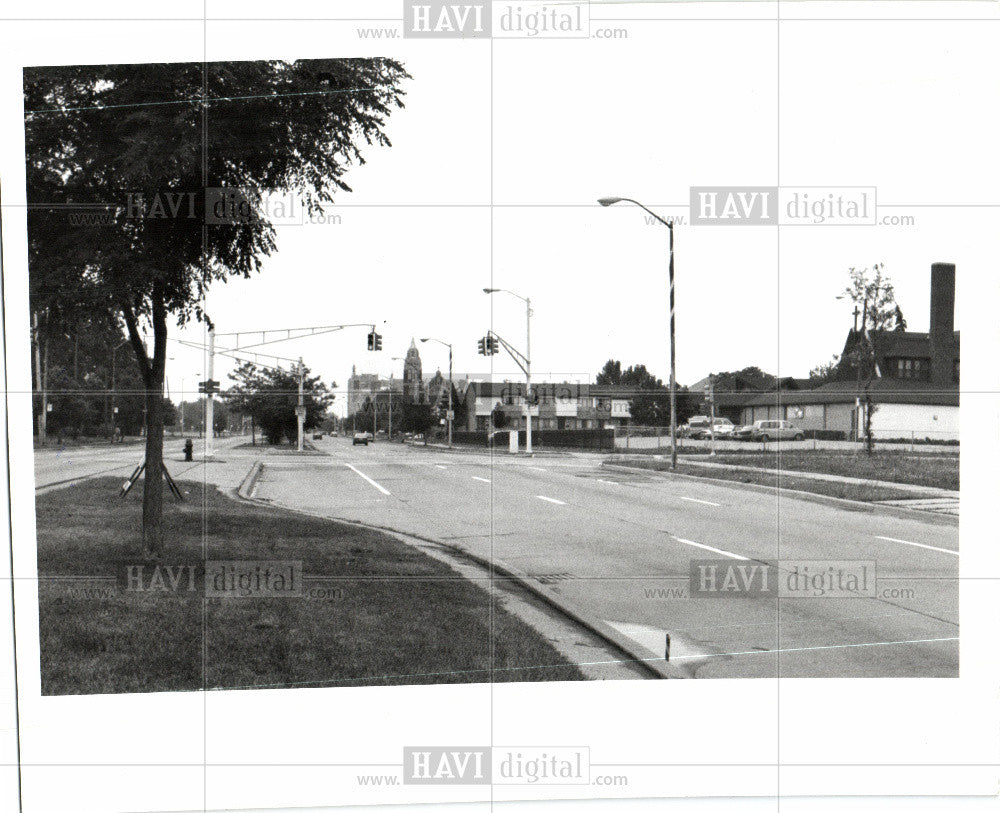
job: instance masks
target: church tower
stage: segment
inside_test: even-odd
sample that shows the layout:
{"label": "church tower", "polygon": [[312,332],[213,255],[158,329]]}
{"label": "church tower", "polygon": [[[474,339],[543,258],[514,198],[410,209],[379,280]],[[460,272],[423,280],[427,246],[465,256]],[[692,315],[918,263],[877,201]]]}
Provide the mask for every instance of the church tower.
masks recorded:
{"label": "church tower", "polygon": [[415,344],[415,340],[411,338],[411,344],[406,354],[404,365],[403,384],[403,390],[404,398],[412,402],[421,403],[423,398],[422,365],[418,349]]}

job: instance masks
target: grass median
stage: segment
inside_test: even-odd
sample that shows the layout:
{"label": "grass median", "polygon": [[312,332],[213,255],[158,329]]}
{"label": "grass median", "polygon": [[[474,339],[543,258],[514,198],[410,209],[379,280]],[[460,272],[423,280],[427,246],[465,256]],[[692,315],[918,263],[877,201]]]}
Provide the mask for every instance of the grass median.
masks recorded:
{"label": "grass median", "polygon": [[[891,484],[881,485],[860,484],[817,479],[795,476],[794,472],[746,469],[739,469],[685,464],[684,457],[679,457],[677,471],[681,474],[709,479],[753,484],[864,502],[875,502],[886,500],[916,499],[931,495],[891,487]],[[645,459],[615,460],[612,464],[641,469],[670,472],[670,459],[656,459],[651,457]],[[712,462],[733,462],[723,461],[716,457]]]}
{"label": "grass median", "polygon": [[[786,481],[794,476],[795,472],[826,474],[879,482],[888,485],[897,483],[958,491],[960,487],[960,458],[958,452],[914,452],[889,448],[879,448],[870,456],[863,451],[853,450],[802,449],[772,448],[762,451],[758,444],[745,450],[724,449],[710,459],[708,447],[683,447],[679,449],[679,464],[683,464],[685,459],[781,471],[783,484],[790,488]],[[630,451],[631,456],[661,457],[670,452],[660,449]],[[687,466],[685,472],[707,477],[717,475],[686,470],[699,467]],[[657,468],[640,460],[642,467]],[[721,479],[734,479],[720,474]],[[914,496],[910,491],[902,496]],[[810,478],[796,478],[801,482]]]}
{"label": "grass median", "polygon": [[[117,495],[119,480],[102,477],[36,496],[42,693],[47,695],[232,689],[386,685],[583,679],[583,675],[534,629],[502,608],[486,582],[474,583],[415,548],[377,531],[232,500],[212,487],[183,481],[186,503],[165,503],[166,552],[156,563],[136,557],[141,514],[140,485],[123,501]],[[206,597],[205,562],[300,562],[302,595],[275,597]]]}

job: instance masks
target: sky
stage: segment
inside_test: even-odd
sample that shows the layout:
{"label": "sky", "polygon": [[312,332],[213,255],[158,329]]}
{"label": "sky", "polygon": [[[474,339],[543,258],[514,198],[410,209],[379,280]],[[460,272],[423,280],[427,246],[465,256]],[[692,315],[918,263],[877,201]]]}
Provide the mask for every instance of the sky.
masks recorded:
{"label": "sky", "polygon": [[[957,327],[975,299],[977,281],[994,279],[995,252],[984,236],[997,231],[997,210],[979,207],[995,198],[1000,170],[976,161],[997,144],[995,116],[981,100],[996,97],[998,64],[968,42],[991,36],[991,28],[910,23],[785,23],[779,43],[771,21],[690,22],[633,28],[627,40],[524,41],[397,41],[378,45],[377,53],[401,59],[410,73],[405,108],[392,113],[386,129],[393,146],[365,148],[366,164],[347,173],[351,193],[338,194],[328,213],[337,222],[279,226],[277,251],[253,278],[212,286],[205,306],[221,333],[370,322],[385,336],[382,353],[368,353],[362,328],[274,345],[271,353],[303,360],[326,381],[344,388],[351,370],[399,376],[410,339],[432,336],[453,344],[456,373],[515,378],[522,374],[509,358],[477,356],[476,341],[490,328],[524,351],[525,303],[507,294],[485,295],[483,287],[506,288],[532,300],[531,347],[535,380],[589,380],[610,357],[668,378],[667,230],[627,204],[602,209],[595,200],[606,195],[632,196],[663,215],[685,215],[691,185],[848,185],[877,187],[880,215],[911,215],[913,225],[736,227],[678,225],[676,230],[677,379],[690,384],[710,373],[753,365],[780,375],[802,376],[840,350],[852,322],[851,303],[836,299],[847,284],[849,267],[884,262],[911,330],[927,330],[930,263],[945,260],[958,264]],[[209,28],[209,59],[329,57],[331,46],[322,29],[219,24]],[[172,392],[191,391],[206,374],[204,352],[172,342],[167,374]],[[448,369],[445,347],[421,345],[425,373]],[[171,332],[175,338],[202,343],[205,331],[198,326]],[[339,56],[372,55],[372,45],[357,42]],[[232,362],[219,357],[215,374],[225,387]],[[968,150],[951,149],[957,130]]]}

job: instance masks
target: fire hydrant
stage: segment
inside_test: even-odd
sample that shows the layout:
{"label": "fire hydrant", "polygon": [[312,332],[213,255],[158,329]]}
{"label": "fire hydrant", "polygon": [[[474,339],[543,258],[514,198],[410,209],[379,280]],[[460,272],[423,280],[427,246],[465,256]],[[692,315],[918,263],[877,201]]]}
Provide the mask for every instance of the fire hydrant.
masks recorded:
{"label": "fire hydrant", "polygon": [[193,443],[191,439],[187,439],[184,445],[184,457],[185,461],[190,462],[193,460]]}

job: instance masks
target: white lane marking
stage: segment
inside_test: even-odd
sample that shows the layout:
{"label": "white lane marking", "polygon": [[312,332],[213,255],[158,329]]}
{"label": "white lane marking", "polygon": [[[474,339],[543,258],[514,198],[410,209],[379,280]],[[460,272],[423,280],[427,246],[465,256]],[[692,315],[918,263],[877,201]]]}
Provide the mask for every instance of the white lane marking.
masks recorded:
{"label": "white lane marking", "polygon": [[601,483],[613,485],[618,485],[621,484],[615,481],[610,481],[602,479],[598,479],[597,481]]}
{"label": "white lane marking", "polygon": [[952,550],[908,541],[884,536],[875,536],[875,538],[898,543],[927,549],[959,556],[959,552]]}
{"label": "white lane marking", "polygon": [[390,492],[381,485],[350,464],[345,464],[345,465],[378,490],[385,495],[391,496]]}
{"label": "white lane marking", "polygon": [[437,468],[442,469],[446,469],[447,467],[443,465],[437,464],[435,464]]}
{"label": "white lane marking", "polygon": [[671,535],[671,538],[681,543],[714,552],[724,556],[739,560],[748,560],[748,558],[737,554],[713,547]]}
{"label": "white lane marking", "polygon": [[805,647],[730,652],[724,653],[714,653],[680,656],[670,660],[676,660],[693,658],[722,657],[741,655],[757,655],[778,653],[801,652],[821,650],[900,645],[956,641],[961,640],[957,637],[947,637],[943,638],[918,639],[895,641],[854,643],[854,644],[821,645]]}
{"label": "white lane marking", "polygon": [[545,472],[547,470],[546,469],[538,467],[530,466],[529,467],[530,469],[541,472]]}
{"label": "white lane marking", "polygon": [[482,482],[487,483],[491,483],[490,479],[480,477],[476,476],[473,476],[472,479]]}
{"label": "white lane marking", "polygon": [[552,498],[540,495],[536,495],[538,499],[559,505],[565,505],[566,503],[557,499]]}
{"label": "white lane marking", "polygon": [[680,499],[691,502],[707,505],[711,506],[720,507],[721,504],[699,499],[681,496]]}

